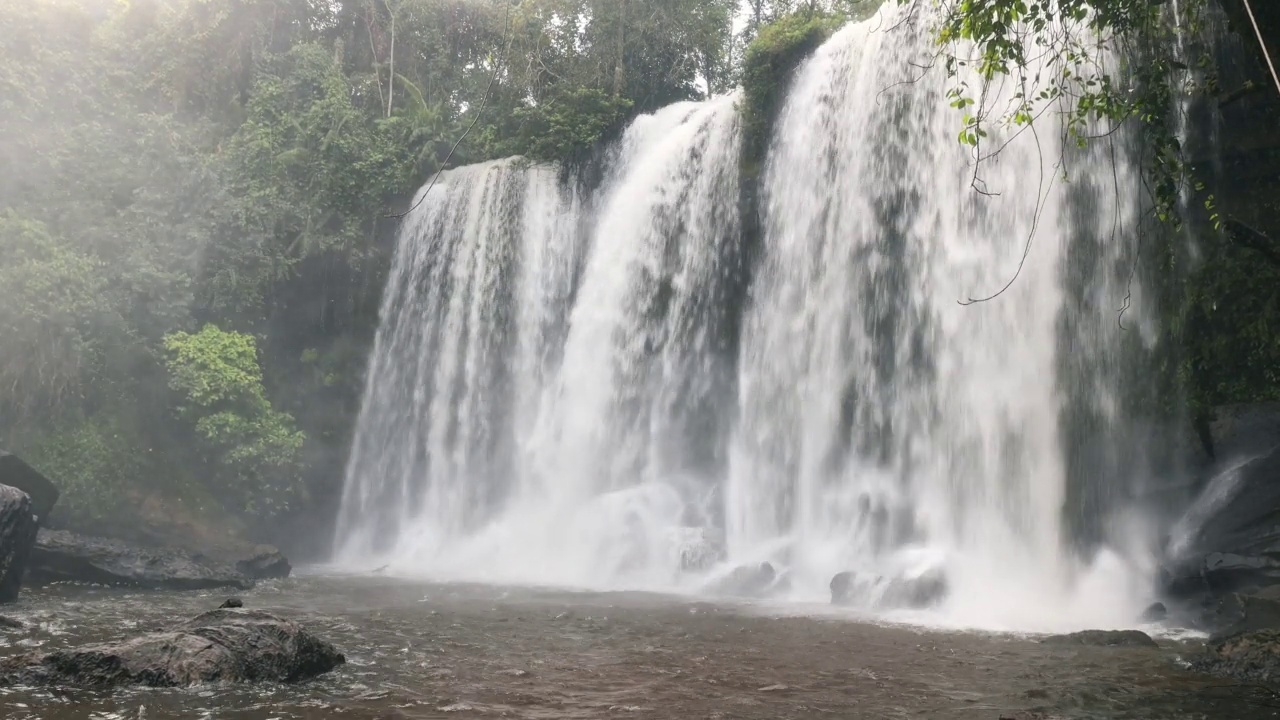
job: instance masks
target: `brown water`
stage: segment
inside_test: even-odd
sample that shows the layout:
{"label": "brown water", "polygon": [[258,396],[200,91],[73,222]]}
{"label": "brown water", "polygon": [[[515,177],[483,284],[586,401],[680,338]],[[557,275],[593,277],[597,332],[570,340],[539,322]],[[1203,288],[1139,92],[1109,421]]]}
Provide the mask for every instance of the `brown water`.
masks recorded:
{"label": "brown water", "polygon": [[[1015,719],[1082,718],[1280,718],[1280,701],[1261,691],[1181,670],[1181,659],[1200,651],[1200,643],[1162,641],[1160,650],[1050,647],[1025,638],[883,626],[839,617],[797,617],[759,606],[717,604],[641,593],[593,593],[430,584],[382,578],[305,577],[268,583],[241,595],[248,607],[272,610],[298,620],[345,651],[349,664],[321,679],[296,686],[210,686],[185,689],[96,691],[0,688],[0,718],[16,720],[208,718],[254,720],[309,718],[518,718],[555,720],[577,718],[691,719],[878,718]],[[30,590],[8,614],[34,624],[32,628],[0,635],[0,655],[124,637],[184,619],[220,603],[224,594],[139,592],[69,586]]]}

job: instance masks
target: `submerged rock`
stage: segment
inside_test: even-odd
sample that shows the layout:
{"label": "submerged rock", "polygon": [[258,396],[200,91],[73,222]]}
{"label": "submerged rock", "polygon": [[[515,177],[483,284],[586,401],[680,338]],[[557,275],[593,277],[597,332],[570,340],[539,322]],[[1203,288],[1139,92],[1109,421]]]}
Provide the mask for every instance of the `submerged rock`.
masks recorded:
{"label": "submerged rock", "polygon": [[16,456],[0,449],[0,485],[5,485],[19,489],[30,497],[31,511],[37,518],[38,522],[43,523],[52,511],[60,496],[60,492],[47,478]]}
{"label": "submerged rock", "polygon": [[33,576],[42,581],[76,581],[159,589],[187,590],[226,587],[245,589],[253,587],[255,581],[232,566],[175,549],[134,546],[121,541],[79,535],[66,531],[55,531],[40,529],[31,554],[30,569]]}
{"label": "submerged rock", "polygon": [[32,549],[37,533],[37,522],[32,510],[31,500],[27,493],[14,487],[0,484],[0,602],[14,602],[18,597],[23,577],[29,562]]}
{"label": "submerged rock", "polygon": [[1053,645],[1070,645],[1108,647],[1158,647],[1157,643],[1147,634],[1136,630],[1086,630],[1074,633],[1049,636],[1040,641],[1044,644]]}
{"label": "submerged rock", "polygon": [[0,680],[3,684],[105,686],[134,685],[168,687],[210,682],[299,682],[328,672],[346,661],[331,644],[312,635],[293,622],[264,612],[220,609],[203,614],[171,631],[150,633],[134,639],[46,653],[34,653],[0,660]]}

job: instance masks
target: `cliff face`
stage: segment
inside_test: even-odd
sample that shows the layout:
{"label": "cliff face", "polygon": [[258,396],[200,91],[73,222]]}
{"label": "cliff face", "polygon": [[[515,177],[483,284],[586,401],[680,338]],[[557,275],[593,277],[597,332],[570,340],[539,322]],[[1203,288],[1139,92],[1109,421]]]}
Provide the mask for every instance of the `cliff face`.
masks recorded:
{"label": "cliff face", "polygon": [[[1234,38],[1226,52],[1219,54],[1223,90],[1217,101],[1218,120],[1216,158],[1203,156],[1196,158],[1198,166],[1217,161],[1213,174],[1223,216],[1229,221],[1228,231],[1237,242],[1249,245],[1271,243],[1269,248],[1258,250],[1280,262],[1280,199],[1280,93],[1267,69],[1259,40],[1242,0],[1220,0]],[[1280,2],[1252,0],[1250,6],[1273,61],[1280,61]],[[1248,237],[1249,229],[1265,234],[1268,238]]]}

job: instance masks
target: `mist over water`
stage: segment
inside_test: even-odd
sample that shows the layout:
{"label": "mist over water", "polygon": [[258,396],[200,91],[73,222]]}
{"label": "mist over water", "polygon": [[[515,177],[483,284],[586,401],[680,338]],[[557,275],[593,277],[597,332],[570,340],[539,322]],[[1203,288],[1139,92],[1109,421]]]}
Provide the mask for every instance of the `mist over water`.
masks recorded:
{"label": "mist over water", "polygon": [[403,223],[349,469],[335,550],[349,566],[437,578],[585,587],[701,591],[739,565],[769,561],[784,577],[773,598],[823,603],[833,574],[847,570],[868,581],[856,603],[883,612],[881,579],[945,575],[948,594],[932,609],[890,616],[940,624],[1028,630],[1132,626],[1150,580],[1148,521],[1128,500],[1148,470],[1118,396],[1126,354],[1114,310],[1129,295],[1131,332],[1142,338],[1141,295],[1120,238],[1138,223],[1140,181],[1123,148],[1075,153],[1064,167],[1050,115],[1036,133],[994,128],[978,153],[1002,147],[974,172],[974,151],[955,142],[960,117],[945,95],[958,81],[918,67],[930,50],[927,29],[891,9],[841,31],[799,69],[777,125],[762,179],[758,246],[746,241],[741,213],[739,100],[733,96],[673,106],[636,120],[608,155],[602,186],[589,191],[561,181],[558,170],[511,159],[447,172]]}

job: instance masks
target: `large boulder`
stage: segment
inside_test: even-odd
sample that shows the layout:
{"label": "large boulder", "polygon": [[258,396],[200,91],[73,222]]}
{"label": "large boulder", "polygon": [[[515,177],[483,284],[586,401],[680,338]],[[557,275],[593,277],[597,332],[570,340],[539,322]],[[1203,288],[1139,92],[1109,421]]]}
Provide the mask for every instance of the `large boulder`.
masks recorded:
{"label": "large boulder", "polygon": [[296,623],[265,612],[221,608],[201,615],[169,631],[155,632],[129,640],[44,653],[33,653],[0,660],[0,684],[112,687],[126,685],[169,687],[215,682],[299,682],[332,670],[346,661],[331,644],[312,635]]}
{"label": "large boulder", "polygon": [[945,599],[950,588],[944,571],[940,568],[935,568],[913,577],[899,577],[888,580],[885,584],[878,603],[881,607],[918,609],[937,605]]}
{"label": "large boulder", "polygon": [[738,566],[725,576],[712,584],[711,591],[716,594],[734,597],[751,598],[759,598],[769,594],[779,587],[780,577],[770,562],[764,562],[758,565],[750,565]]}
{"label": "large boulder", "polygon": [[843,571],[834,575],[829,584],[832,605],[854,605],[860,596],[861,583],[857,574],[852,571]]}
{"label": "large boulder", "polygon": [[253,587],[255,581],[234,566],[176,549],[135,546],[116,540],[79,535],[70,532],[40,529],[31,553],[30,572],[35,579],[42,581],[76,581],[156,589],[192,590],[225,587],[245,589]]}
{"label": "large boulder", "polygon": [[60,496],[60,492],[47,478],[13,454],[0,449],[0,485],[7,485],[23,491],[30,497],[31,511],[37,518],[39,522],[43,524],[55,506]]}
{"label": "large boulder", "polygon": [[12,486],[0,485],[0,602],[12,602],[17,600],[37,532],[37,523],[32,511],[32,503],[28,494]]}
{"label": "large boulder", "polygon": [[280,550],[270,545],[259,545],[235,563],[237,570],[248,578],[257,580],[285,578],[289,576],[292,568],[290,563]]}
{"label": "large boulder", "polygon": [[1167,597],[1183,599],[1237,592],[1249,593],[1280,584],[1280,450],[1274,450],[1241,464],[1228,466],[1217,473],[1175,531],[1162,572],[1163,591]]}

